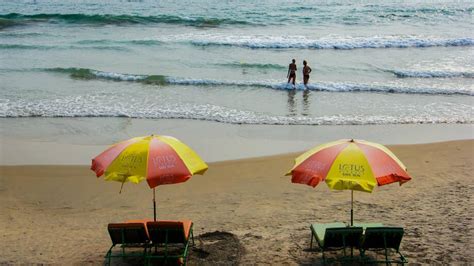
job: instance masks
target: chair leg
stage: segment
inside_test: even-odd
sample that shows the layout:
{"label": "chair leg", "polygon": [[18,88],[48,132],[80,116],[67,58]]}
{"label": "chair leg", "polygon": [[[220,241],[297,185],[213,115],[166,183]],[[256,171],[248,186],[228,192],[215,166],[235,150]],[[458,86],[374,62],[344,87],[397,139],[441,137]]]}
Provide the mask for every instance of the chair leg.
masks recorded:
{"label": "chair leg", "polygon": [[407,262],[404,256],[398,251],[397,252],[400,256],[401,263],[403,266],[406,262],[407,264]]}
{"label": "chair leg", "polygon": [[388,253],[387,242],[386,235],[384,232],[383,236],[385,251],[385,258],[386,264],[387,266],[390,265],[388,258]]}
{"label": "chair leg", "polygon": [[105,266],[106,264],[106,266],[110,266],[111,264],[111,257],[109,253],[111,251],[109,251],[106,256]]}
{"label": "chair leg", "polygon": [[311,238],[310,245],[310,249],[312,249],[313,241],[313,233],[311,233]]}
{"label": "chair leg", "polygon": [[106,263],[104,264],[108,265],[111,265],[111,260],[112,250],[115,245],[112,245],[106,254]]}

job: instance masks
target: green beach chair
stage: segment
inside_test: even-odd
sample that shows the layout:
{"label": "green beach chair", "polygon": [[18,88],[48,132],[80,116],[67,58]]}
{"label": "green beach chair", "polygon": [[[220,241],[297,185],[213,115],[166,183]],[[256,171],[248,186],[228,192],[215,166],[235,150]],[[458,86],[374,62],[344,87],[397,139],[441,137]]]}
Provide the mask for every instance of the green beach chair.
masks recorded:
{"label": "green beach chair", "polygon": [[[399,227],[368,227],[365,232],[361,247],[361,255],[364,261],[368,263],[386,263],[387,265],[391,263],[399,263],[403,264],[408,262],[407,261],[404,256],[400,253],[399,249],[404,232],[403,228]],[[381,261],[374,259],[370,259],[365,253],[370,250],[376,251],[379,250],[384,250],[385,260]],[[389,252],[393,249],[400,257],[396,259],[389,259]]]}
{"label": "green beach chair", "polygon": [[158,221],[156,222],[147,222],[147,227],[151,242],[146,257],[146,264],[149,264],[152,259],[157,259],[164,264],[179,264],[186,265],[190,240],[192,240],[192,245],[194,245],[193,229],[193,225],[192,221]]}
{"label": "green beach chair", "polygon": [[350,260],[354,260],[353,253],[353,248],[360,248],[363,231],[363,227],[347,227],[342,223],[331,223],[329,224],[312,224],[310,227],[312,233],[310,246],[312,249],[313,238],[317,240],[318,245],[322,252],[323,263],[327,263],[325,252],[330,251],[338,250],[342,249],[344,257],[338,260],[347,260],[346,248],[351,248],[351,253]]}
{"label": "green beach chair", "polygon": [[[106,254],[106,265],[110,265],[113,257],[125,258],[128,257],[141,257],[145,260],[146,251],[149,241],[149,240],[144,223],[109,223],[108,226],[108,230],[112,243],[112,245]],[[143,252],[139,253],[135,252],[126,252],[126,250],[131,248],[135,248],[143,249]],[[118,254],[114,254],[113,250],[118,244],[122,250]]]}
{"label": "green beach chair", "polygon": [[353,224],[354,227],[362,227],[364,229],[364,233],[367,228],[376,227],[381,227],[385,226],[381,223],[372,223],[362,222],[358,222],[354,221]]}

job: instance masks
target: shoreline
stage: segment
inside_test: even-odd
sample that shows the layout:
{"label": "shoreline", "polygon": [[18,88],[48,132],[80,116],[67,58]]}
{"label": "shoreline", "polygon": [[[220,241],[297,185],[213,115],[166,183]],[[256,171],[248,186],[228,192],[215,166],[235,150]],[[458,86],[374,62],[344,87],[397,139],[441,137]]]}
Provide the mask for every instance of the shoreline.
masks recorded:
{"label": "shoreline", "polygon": [[44,118],[38,119],[23,118],[19,119],[0,119],[2,125],[0,135],[1,141],[0,165],[88,165],[91,159],[113,144],[133,137],[151,134],[169,135],[178,138],[192,148],[207,162],[215,162],[299,152],[307,150],[319,144],[338,139],[348,138],[363,139],[387,145],[430,143],[474,138],[474,124],[420,124],[345,126],[341,125],[325,126],[239,125],[193,120],[159,120],[116,118]]}
{"label": "shoreline", "polygon": [[[259,156],[252,156],[243,158],[239,158],[229,159],[218,161],[211,161],[207,162],[208,164],[217,165],[223,164],[245,162],[246,161],[275,159],[283,157],[293,157],[295,158],[308,150],[302,150],[300,151],[296,151],[284,153],[274,154]],[[90,167],[90,164],[9,164],[11,165],[0,164],[0,168],[19,167],[62,167],[66,168],[71,167],[75,168],[78,167]],[[411,147],[421,145],[440,145],[452,143],[458,143],[474,141],[474,139],[455,139],[457,140],[442,141],[425,143],[405,144],[399,144],[389,145],[381,144],[392,150],[393,148],[397,149],[405,147]]]}

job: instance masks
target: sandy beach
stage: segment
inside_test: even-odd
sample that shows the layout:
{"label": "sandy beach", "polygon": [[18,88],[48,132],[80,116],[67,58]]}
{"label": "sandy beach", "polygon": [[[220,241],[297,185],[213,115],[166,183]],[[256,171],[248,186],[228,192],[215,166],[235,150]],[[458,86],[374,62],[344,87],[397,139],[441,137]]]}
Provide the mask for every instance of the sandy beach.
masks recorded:
{"label": "sandy beach", "polygon": [[[321,1],[317,0],[295,1],[278,0],[260,1],[135,1],[18,0],[0,3],[0,265],[101,265],[112,243],[106,225],[131,220],[153,218],[153,191],[146,182],[135,184],[105,181],[90,170],[91,160],[112,145],[132,138],[153,136],[153,147],[158,147],[157,135],[174,137],[193,149],[209,166],[208,172],[179,184],[158,186],[156,190],[158,220],[193,220],[196,244],[189,251],[189,265],[318,265],[323,262],[320,250],[310,248],[310,225],[314,223],[350,222],[351,191],[331,191],[324,182],[315,188],[293,183],[287,174],[297,156],[318,145],[340,139],[366,140],[388,146],[407,167],[412,180],[401,186],[394,184],[375,188],[374,193],[354,192],[354,221],[404,227],[401,251],[412,265],[451,264],[474,265],[473,215],[474,119],[473,1]],[[132,153],[122,152],[118,161],[125,170],[114,172],[129,177],[136,162],[152,161],[154,165],[146,170],[149,177],[156,170],[167,183],[173,178],[167,170],[180,169],[181,179],[206,168],[204,163],[182,165],[164,149],[148,153],[145,144]],[[365,190],[369,191],[374,183],[370,175],[376,171],[380,179],[388,180],[386,170],[408,179],[401,168],[386,162],[392,160],[377,152],[364,152],[377,167],[354,163],[360,156],[348,149],[350,162],[336,163],[338,170],[350,169],[358,177],[367,176]],[[114,265],[141,265],[143,260],[112,261]],[[292,74],[288,65],[294,61],[298,69]],[[308,168],[323,169],[318,160]],[[175,153],[174,142],[167,151]]]}
{"label": "sandy beach", "polygon": [[[350,192],[332,192],[323,184],[315,188],[294,184],[284,174],[292,166],[294,157],[299,153],[209,163],[209,171],[203,176],[197,176],[182,184],[157,187],[158,219],[192,219],[195,224],[196,246],[191,249],[189,263],[193,265],[236,264],[321,264],[321,255],[317,249],[309,250],[310,223],[338,221],[349,222]],[[106,227],[108,223],[143,218],[152,218],[152,191],[143,183],[139,185],[127,184],[119,195],[120,184],[97,179],[87,165],[18,165],[14,166],[1,166],[0,191],[1,212],[0,219],[0,242],[5,244],[0,251],[0,264],[101,264],[110,242]],[[414,179],[400,187],[395,184],[377,188],[373,193],[355,193],[355,220],[401,226],[406,228],[401,250],[410,263],[421,264],[468,264],[473,263],[472,179],[474,150],[474,140],[463,140],[426,144],[388,146],[406,165]]]}

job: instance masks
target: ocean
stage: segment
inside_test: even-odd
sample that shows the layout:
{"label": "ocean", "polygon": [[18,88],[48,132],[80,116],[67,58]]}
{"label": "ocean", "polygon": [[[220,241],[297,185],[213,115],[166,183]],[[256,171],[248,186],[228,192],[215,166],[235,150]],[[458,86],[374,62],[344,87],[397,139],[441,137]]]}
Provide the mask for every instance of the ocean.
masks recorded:
{"label": "ocean", "polygon": [[[474,19],[474,1],[288,1],[75,1],[29,0],[25,1],[0,1],[0,115],[1,119],[73,118],[116,117],[154,119],[188,119],[230,124],[282,125],[361,125],[474,123],[474,97]],[[287,68],[294,57],[298,67],[296,88],[287,84]],[[306,60],[313,71],[307,89],[302,84],[302,60]]]}

